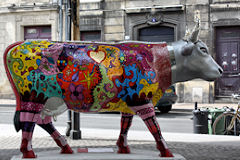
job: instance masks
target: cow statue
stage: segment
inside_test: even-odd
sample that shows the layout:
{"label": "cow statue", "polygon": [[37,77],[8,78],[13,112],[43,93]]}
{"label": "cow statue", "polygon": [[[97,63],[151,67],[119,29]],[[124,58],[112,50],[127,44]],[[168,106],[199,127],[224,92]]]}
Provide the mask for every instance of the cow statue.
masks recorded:
{"label": "cow statue", "polygon": [[63,100],[68,109],[78,112],[96,112],[117,111],[121,112],[121,128],[119,137],[117,141],[118,153],[131,153],[127,143],[127,135],[133,119],[133,115],[138,114],[145,123],[155,139],[157,148],[160,152],[160,157],[174,157],[161,134],[160,128],[155,116],[154,107],[166,89],[171,85],[177,82],[183,82],[196,78],[200,78],[211,82],[222,75],[222,68],[216,63],[208,52],[207,45],[198,39],[199,22],[190,35],[179,41],[168,44],[163,42],[159,43],[136,42],[134,41],[114,43],[80,42],[55,42],[43,40],[30,40],[16,43],[9,46],[4,53],[4,59],[6,72],[12,87],[16,96],[16,111],[14,119],[17,131],[22,130],[22,140],[20,150],[23,154],[23,158],[34,158],[36,157],[31,144],[32,136],[35,124],[38,124],[49,133],[61,148],[61,153],[74,153],[63,136],[55,129],[49,116],[44,118],[40,116],[46,103],[55,97]]}

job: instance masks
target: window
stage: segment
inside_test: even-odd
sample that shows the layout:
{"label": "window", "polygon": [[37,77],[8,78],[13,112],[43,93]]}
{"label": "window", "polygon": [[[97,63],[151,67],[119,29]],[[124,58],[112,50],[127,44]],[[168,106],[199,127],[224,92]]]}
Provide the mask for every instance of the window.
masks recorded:
{"label": "window", "polygon": [[174,28],[165,26],[153,26],[151,27],[147,27],[139,29],[139,31],[138,40],[142,41],[157,42],[165,41],[166,42],[173,42],[174,40]]}
{"label": "window", "polygon": [[81,40],[86,41],[101,41],[101,31],[81,31],[80,34],[81,32],[80,36],[81,34]]}
{"label": "window", "polygon": [[33,26],[27,27],[29,26],[25,27],[24,28],[24,40],[29,39],[46,39],[51,40],[51,26]]}

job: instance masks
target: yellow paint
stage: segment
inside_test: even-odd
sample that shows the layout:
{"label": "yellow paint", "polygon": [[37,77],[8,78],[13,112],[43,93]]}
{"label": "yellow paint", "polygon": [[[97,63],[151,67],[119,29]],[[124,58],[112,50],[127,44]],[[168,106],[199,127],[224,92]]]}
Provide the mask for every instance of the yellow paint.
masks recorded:
{"label": "yellow paint", "polygon": [[140,94],[145,93],[147,96],[149,92],[152,92],[153,96],[156,92],[158,87],[158,83],[150,84],[144,79],[141,79],[139,83],[144,85],[143,89],[141,90],[140,91],[139,95],[142,95]]}
{"label": "yellow paint", "polygon": [[173,90],[169,88],[170,89],[168,89],[164,92],[169,93],[173,92]]}
{"label": "yellow paint", "polygon": [[[123,70],[122,66],[120,62],[120,52],[119,54],[120,50],[118,48],[114,47],[106,46],[99,46],[99,50],[103,50],[106,54],[107,53],[106,49],[107,49],[106,47],[108,47],[108,49],[112,50],[114,50],[114,53],[115,57],[111,57],[106,55],[105,59],[101,62],[101,65],[105,66],[106,69],[107,67],[107,75],[110,81],[111,80],[112,82],[112,77],[115,76],[119,76],[123,74]],[[113,64],[113,66],[110,65]]]}
{"label": "yellow paint", "polygon": [[119,113],[119,111],[125,113],[129,113],[134,115],[135,113],[127,106],[126,102],[125,102],[120,99],[117,103],[115,103],[109,102],[107,105],[107,107],[110,107],[106,109],[101,109],[100,112],[114,111],[118,111]]}
{"label": "yellow paint", "polygon": [[160,89],[158,89],[158,85],[159,85],[158,83],[150,84],[144,79],[142,79],[141,81],[140,79],[140,84],[143,84],[144,86],[142,90],[140,91],[139,95],[141,95],[141,93],[145,93],[147,95],[150,93],[148,92],[152,92],[153,98],[152,97],[152,102],[154,106],[158,103],[159,99],[163,96],[162,90]]}
{"label": "yellow paint", "polygon": [[163,93],[161,89],[158,89],[153,96],[152,101],[154,107],[156,105],[163,95]]}
{"label": "yellow paint", "polygon": [[99,63],[103,60],[104,60],[106,54],[104,53],[106,52],[104,52],[100,50],[101,51],[96,52],[92,51],[90,53],[90,57],[95,60],[95,61]]}
{"label": "yellow paint", "polygon": [[79,82],[87,82],[88,89],[90,89],[91,83],[92,83],[94,79],[98,79],[96,77],[92,77],[94,76],[94,71],[90,76],[90,74],[88,70],[87,75],[84,73],[83,73],[85,78],[86,79]]}
{"label": "yellow paint", "polygon": [[[28,45],[24,43],[18,46],[17,47],[15,51],[15,49],[10,52],[11,55],[13,59],[12,60],[16,59],[20,59],[22,61],[23,65],[24,66],[20,66],[20,64],[18,61],[14,61],[12,68],[13,68],[13,71],[17,76],[13,76],[15,82],[18,87],[21,94],[24,94],[24,92],[29,91],[30,93],[30,89],[28,88],[29,84],[32,84],[32,82],[27,80],[27,76],[29,75],[29,70],[28,70],[31,66],[35,71],[38,67],[37,63],[36,65],[36,61],[37,59],[41,60],[41,56],[35,55],[40,52],[41,52],[41,49],[46,48],[48,48],[48,46],[53,43],[51,43],[47,41],[31,41],[31,44],[28,44]],[[18,76],[22,78],[23,82],[17,80],[17,77]],[[39,47],[34,47],[34,52],[31,51],[33,50],[29,47],[31,46],[37,46]],[[25,54],[24,52],[28,51],[29,52]],[[27,57],[27,61],[26,59]]]}

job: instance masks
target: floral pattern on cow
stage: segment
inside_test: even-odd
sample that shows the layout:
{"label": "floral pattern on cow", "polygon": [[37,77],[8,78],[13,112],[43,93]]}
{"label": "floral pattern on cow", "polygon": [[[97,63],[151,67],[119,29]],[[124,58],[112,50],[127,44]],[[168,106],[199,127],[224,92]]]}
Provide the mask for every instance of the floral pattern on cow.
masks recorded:
{"label": "floral pattern on cow", "polygon": [[[154,105],[161,98],[163,91],[171,84],[171,62],[166,47],[166,43],[154,44],[132,43],[125,43],[114,45],[109,44],[87,43],[80,44],[76,43],[59,43],[44,41],[34,41],[27,41],[21,44],[11,50],[8,55],[7,60],[14,81],[21,96],[21,101],[30,103],[33,102],[43,104],[51,97],[62,97],[69,109],[82,112],[120,111],[126,113],[134,113],[129,106],[133,106],[146,104],[152,100]],[[155,64],[156,59],[164,62],[159,71]],[[161,56],[156,57],[158,50],[162,50]],[[163,73],[167,70],[167,74]],[[161,78],[161,82],[157,80]]]}

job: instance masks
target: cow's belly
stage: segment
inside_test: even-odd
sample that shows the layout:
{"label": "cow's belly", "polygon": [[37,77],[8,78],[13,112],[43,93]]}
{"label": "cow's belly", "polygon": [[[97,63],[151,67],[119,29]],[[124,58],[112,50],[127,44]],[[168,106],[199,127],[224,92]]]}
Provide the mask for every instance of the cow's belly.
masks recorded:
{"label": "cow's belly", "polygon": [[64,112],[68,109],[67,106],[62,98],[56,97],[51,97],[53,98],[49,98],[45,104],[43,109],[41,113],[43,117],[44,116],[55,116],[59,115]]}

